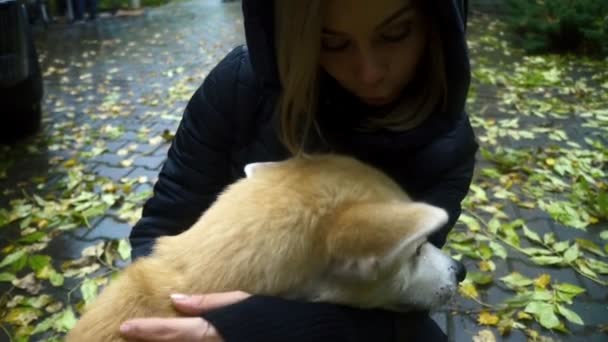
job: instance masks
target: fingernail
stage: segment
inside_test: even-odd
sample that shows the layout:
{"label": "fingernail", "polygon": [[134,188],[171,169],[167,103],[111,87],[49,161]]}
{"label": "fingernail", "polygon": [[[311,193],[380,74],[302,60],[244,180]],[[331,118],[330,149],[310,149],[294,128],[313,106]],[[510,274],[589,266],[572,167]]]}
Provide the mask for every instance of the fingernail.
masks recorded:
{"label": "fingernail", "polygon": [[170,296],[172,300],[180,301],[188,299],[189,297],[188,295],[180,294],[171,294]]}
{"label": "fingernail", "polygon": [[126,324],[122,324],[119,329],[121,333],[127,333],[131,331],[133,327],[131,326],[133,325]]}

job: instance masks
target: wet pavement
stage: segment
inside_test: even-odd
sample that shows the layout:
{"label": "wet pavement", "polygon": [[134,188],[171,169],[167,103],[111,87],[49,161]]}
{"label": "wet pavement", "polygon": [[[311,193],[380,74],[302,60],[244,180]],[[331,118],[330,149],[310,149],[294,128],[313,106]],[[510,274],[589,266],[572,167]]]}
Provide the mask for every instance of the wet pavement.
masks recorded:
{"label": "wet pavement", "polygon": [[[11,150],[2,150],[3,155],[10,163],[0,164],[0,175],[6,170],[6,177],[0,176],[0,207],[9,209],[9,200],[23,197],[23,193],[37,193],[43,196],[53,185],[62,183],[66,170],[78,170],[92,177],[91,189],[109,181],[118,184],[133,179],[133,193],[149,194],[164,160],[171,135],[175,130],[187,101],[212,67],[233,47],[244,42],[239,2],[198,0],[176,2],[157,8],[146,9],[141,16],[105,17],[95,22],[72,26],[56,25],[46,29],[38,27],[35,32],[44,74],[44,130],[38,138]],[[597,326],[608,323],[608,289],[591,281],[568,268],[552,268],[536,266],[524,258],[510,255],[506,260],[496,260],[497,278],[516,270],[532,278],[547,272],[553,279],[583,287],[588,291],[575,301],[575,309],[589,326],[573,329],[574,335],[545,334],[557,340],[605,341],[607,337],[598,333]],[[83,249],[96,243],[126,238],[136,216],[126,217],[115,207],[93,217],[89,223],[56,235],[37,252],[51,257],[56,268],[63,262],[79,258]],[[588,232],[575,231],[558,223],[540,210],[527,210],[510,204],[506,209],[512,216],[524,218],[530,228],[538,232],[553,232],[562,239],[583,237],[601,244],[599,232],[607,227],[605,222]],[[456,305],[435,314],[435,319],[449,333],[451,341],[470,341],[481,329],[474,317],[458,314],[455,310],[477,309],[476,303],[461,298]],[[571,138],[581,141],[590,136],[598,137],[607,132],[583,128],[580,119],[573,118],[561,124]],[[499,118],[501,109],[492,107],[498,100],[495,90],[487,86],[478,86],[474,108],[489,107]],[[14,244],[18,237],[17,228],[13,225],[0,231],[0,249]],[[484,292],[484,301],[493,302],[513,295],[497,285]],[[67,292],[81,280],[66,279],[66,285],[46,290],[62,302]],[[505,341],[524,341],[527,336],[516,330]],[[14,295],[21,291],[1,282],[0,289]],[[528,125],[537,125],[538,118],[529,117]],[[534,142],[542,147],[548,141],[540,139]],[[480,157],[480,167],[491,165]],[[512,146],[516,148],[521,141],[511,140]],[[136,203],[139,208],[144,200],[140,198]]]}

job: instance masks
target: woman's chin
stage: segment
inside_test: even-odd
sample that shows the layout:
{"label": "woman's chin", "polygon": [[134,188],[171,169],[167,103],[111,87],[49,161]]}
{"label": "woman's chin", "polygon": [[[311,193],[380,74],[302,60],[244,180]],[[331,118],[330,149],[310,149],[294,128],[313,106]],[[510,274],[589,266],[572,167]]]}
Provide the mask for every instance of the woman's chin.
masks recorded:
{"label": "woman's chin", "polygon": [[384,97],[370,98],[361,97],[360,100],[364,103],[371,106],[384,106],[390,104],[392,101],[392,99],[388,97]]}

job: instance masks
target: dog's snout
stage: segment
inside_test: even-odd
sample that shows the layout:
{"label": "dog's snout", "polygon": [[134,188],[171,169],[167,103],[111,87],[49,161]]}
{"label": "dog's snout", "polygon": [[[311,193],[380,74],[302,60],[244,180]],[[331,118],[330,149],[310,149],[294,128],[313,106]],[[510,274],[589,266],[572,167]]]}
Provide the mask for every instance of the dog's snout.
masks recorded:
{"label": "dog's snout", "polygon": [[466,268],[462,263],[458,261],[454,261],[454,265],[452,267],[454,268],[456,279],[458,283],[462,282],[465,278],[467,273]]}

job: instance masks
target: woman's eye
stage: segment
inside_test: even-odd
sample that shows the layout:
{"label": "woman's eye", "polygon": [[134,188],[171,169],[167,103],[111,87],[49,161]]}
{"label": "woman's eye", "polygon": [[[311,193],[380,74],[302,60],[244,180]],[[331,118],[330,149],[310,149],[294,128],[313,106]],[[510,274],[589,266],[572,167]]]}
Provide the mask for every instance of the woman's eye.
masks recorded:
{"label": "woman's eye", "polygon": [[322,40],[322,47],[324,50],[331,51],[339,51],[344,49],[348,46],[349,42],[347,39],[336,37],[324,37]]}
{"label": "woman's eye", "polygon": [[397,42],[402,40],[409,36],[409,35],[411,31],[411,24],[408,23],[402,27],[387,31],[386,32],[382,34],[382,38],[387,41],[392,42]]}

